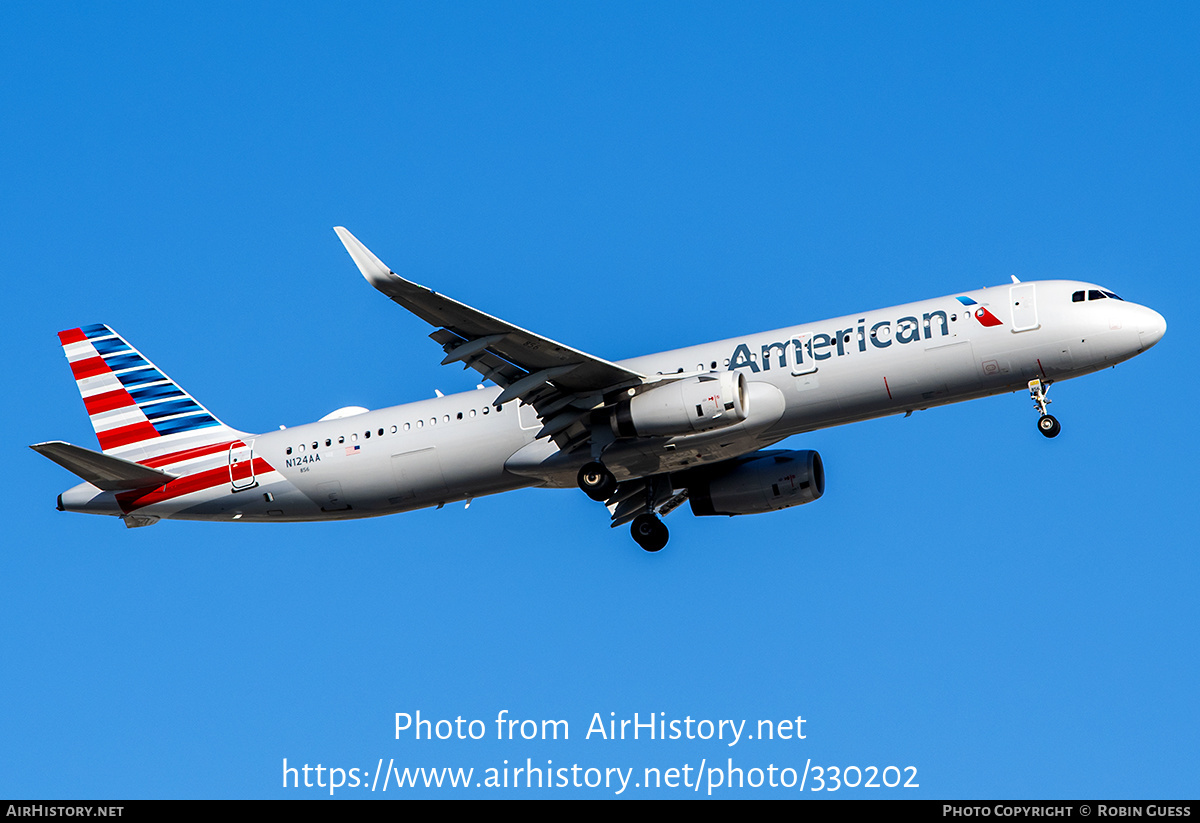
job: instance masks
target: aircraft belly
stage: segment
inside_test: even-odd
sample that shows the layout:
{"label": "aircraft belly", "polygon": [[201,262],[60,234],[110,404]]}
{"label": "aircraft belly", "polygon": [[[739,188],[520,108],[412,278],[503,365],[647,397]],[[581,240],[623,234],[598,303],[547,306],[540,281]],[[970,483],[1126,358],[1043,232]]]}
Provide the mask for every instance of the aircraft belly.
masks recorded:
{"label": "aircraft belly", "polygon": [[[675,438],[660,437],[618,441],[605,451],[604,463],[620,481],[690,468],[702,463],[713,463],[747,454],[778,442],[784,435],[768,435],[761,431],[746,433],[719,429],[723,437],[714,432]],[[505,465],[507,471],[555,488],[575,488],[578,469],[591,458],[587,449],[566,455],[544,439],[528,444],[510,456]]]}
{"label": "aircraft belly", "polygon": [[304,520],[317,518],[322,514],[309,498],[284,479],[262,483],[250,490],[233,493],[227,488],[185,496],[135,509],[132,513],[140,515],[148,514],[166,518],[188,520],[215,520],[241,522]]}
{"label": "aircraft belly", "polygon": [[[741,423],[701,433],[672,437],[643,437],[618,440],[604,451],[604,463],[619,480],[641,477],[689,468],[699,463],[717,462],[755,451],[776,442],[785,435],[774,433],[788,406],[787,398],[776,384],[762,380],[753,380],[748,382],[749,416]],[[576,474],[581,466],[592,458],[586,449],[564,455],[548,438],[529,443],[510,455],[503,463],[508,472],[536,479],[552,487],[572,487],[576,485]]]}

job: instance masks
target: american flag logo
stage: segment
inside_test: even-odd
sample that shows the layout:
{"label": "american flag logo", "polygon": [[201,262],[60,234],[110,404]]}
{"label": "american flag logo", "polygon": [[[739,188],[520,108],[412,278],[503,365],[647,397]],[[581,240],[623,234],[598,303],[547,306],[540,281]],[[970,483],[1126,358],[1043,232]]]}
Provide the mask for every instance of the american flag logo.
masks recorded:
{"label": "american flag logo", "polygon": [[359,445],[355,445],[350,447],[346,447],[345,452],[346,456],[356,455],[359,451],[360,447]]}

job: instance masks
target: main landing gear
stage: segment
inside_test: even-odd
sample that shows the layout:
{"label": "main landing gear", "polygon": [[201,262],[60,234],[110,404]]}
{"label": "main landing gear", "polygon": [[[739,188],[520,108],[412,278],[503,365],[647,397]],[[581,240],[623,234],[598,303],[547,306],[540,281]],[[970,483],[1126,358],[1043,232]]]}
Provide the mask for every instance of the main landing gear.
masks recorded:
{"label": "main landing gear", "polygon": [[631,529],[631,535],[641,548],[648,552],[656,552],[662,549],[667,544],[669,537],[669,530],[656,515],[649,513],[639,514],[632,522]]}
{"label": "main landing gear", "polygon": [[1047,412],[1047,406],[1051,401],[1047,397],[1049,383],[1043,383],[1040,379],[1036,378],[1028,382],[1031,398],[1039,412],[1038,429],[1046,438],[1053,438],[1061,432],[1061,426],[1057,419]]}
{"label": "main landing gear", "polygon": [[[668,542],[669,532],[658,515],[654,513],[656,485],[652,478],[645,482],[645,510],[632,519],[631,536],[641,548],[649,552],[659,552]],[[614,475],[600,461],[592,461],[582,467],[577,476],[577,483],[588,497],[599,502],[608,502],[617,491],[618,482]],[[621,518],[620,522],[624,522],[621,509],[637,498],[630,495],[622,495],[622,499],[614,504],[616,508],[614,518]],[[640,488],[635,488],[632,494],[641,494]]]}
{"label": "main landing gear", "polygon": [[616,489],[618,483],[615,477],[602,463],[593,461],[586,464],[581,468],[577,476],[577,483],[587,496],[593,500],[600,502],[606,501]]}

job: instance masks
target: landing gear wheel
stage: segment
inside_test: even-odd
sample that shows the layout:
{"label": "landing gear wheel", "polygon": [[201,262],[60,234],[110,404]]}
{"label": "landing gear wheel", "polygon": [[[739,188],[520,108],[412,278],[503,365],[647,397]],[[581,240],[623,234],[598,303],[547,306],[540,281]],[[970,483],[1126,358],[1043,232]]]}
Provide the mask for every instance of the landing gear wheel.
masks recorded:
{"label": "landing gear wheel", "polygon": [[1061,424],[1051,415],[1047,414],[1040,417],[1038,421],[1038,429],[1046,438],[1052,438],[1058,435],[1061,430]]}
{"label": "landing gear wheel", "polygon": [[657,552],[665,546],[669,538],[669,532],[667,528],[658,517],[652,514],[645,513],[637,516],[632,522],[631,529],[631,535],[641,548],[649,552]]}
{"label": "landing gear wheel", "polygon": [[591,462],[584,465],[580,470],[577,476],[577,483],[587,496],[593,500],[602,502],[608,499],[616,489],[618,484],[614,475],[602,464],[598,462]]}

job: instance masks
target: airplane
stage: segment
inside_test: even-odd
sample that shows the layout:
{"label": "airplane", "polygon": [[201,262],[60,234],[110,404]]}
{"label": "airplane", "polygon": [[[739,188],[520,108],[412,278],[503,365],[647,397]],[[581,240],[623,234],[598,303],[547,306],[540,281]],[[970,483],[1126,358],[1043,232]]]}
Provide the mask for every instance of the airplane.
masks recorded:
{"label": "airplane", "polygon": [[508,323],[397,275],[342,226],[334,229],[363,276],[376,289],[432,326],[446,365],[460,363],[496,385],[371,411],[361,407],[342,407],[313,423],[255,435],[228,427],[106,324],[65,330],[58,335],[97,436],[100,452],[56,440],[30,446],[85,481],[58,495],[58,510],[120,517],[130,529],[169,519],[247,522],[290,522],[352,519],[410,511],[526,487],[577,488],[607,508],[613,528],[629,523],[635,543],[652,553],[665,547],[669,534],[661,519],[687,501],[695,516],[734,516],[775,511],[815,501],[825,492],[825,468],[817,451],[770,448],[786,438],[828,427],[1027,389],[1038,412],[1037,430],[1052,439],[1062,426],[1047,410],[1050,384],[1110,367],[1155,346],[1167,329],[1162,315],[1092,283],[1058,280],[1010,283],[611,363]]}

